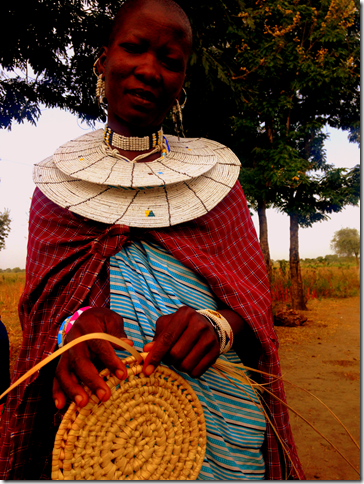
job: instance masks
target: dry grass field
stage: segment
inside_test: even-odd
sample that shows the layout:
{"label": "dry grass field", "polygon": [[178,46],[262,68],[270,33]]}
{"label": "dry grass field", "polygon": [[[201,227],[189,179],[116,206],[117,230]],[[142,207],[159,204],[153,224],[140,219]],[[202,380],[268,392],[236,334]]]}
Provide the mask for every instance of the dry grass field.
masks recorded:
{"label": "dry grass field", "polygon": [[[314,262],[309,264],[301,264],[302,280],[304,289],[304,293],[307,300],[313,299],[330,298],[344,298],[357,296],[360,292],[360,284],[359,269],[353,264],[345,264],[327,265]],[[289,268],[288,263],[284,264],[285,261],[279,261],[280,264],[276,263],[273,267],[273,273],[271,290],[273,302],[289,302],[290,298],[290,285]]]}
{"label": "dry grass field", "polygon": [[25,272],[13,273],[6,273],[4,272],[0,274],[0,317],[6,328],[9,336],[10,346],[10,365],[11,373],[19,352],[22,340],[22,333],[18,315],[18,305],[19,299],[23,291],[25,283]]}

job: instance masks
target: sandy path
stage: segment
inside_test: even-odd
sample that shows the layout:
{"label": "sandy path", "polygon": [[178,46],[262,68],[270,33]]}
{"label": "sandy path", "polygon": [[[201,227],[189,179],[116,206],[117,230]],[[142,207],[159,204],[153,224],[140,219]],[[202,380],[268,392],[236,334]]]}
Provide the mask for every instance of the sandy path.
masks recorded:
{"label": "sandy path", "polygon": [[[296,328],[276,327],[280,342],[280,357],[284,378],[308,390],[325,402],[342,421],[360,445],[360,297],[355,298],[314,301],[309,302],[309,311],[304,313],[309,319],[303,326]],[[338,454],[329,444],[318,435],[299,418],[291,413],[291,423],[299,455],[308,480],[359,480],[359,476]],[[345,432],[333,418],[326,409],[307,394],[286,384],[287,403],[297,410],[329,438],[355,467],[360,471],[360,453]]]}

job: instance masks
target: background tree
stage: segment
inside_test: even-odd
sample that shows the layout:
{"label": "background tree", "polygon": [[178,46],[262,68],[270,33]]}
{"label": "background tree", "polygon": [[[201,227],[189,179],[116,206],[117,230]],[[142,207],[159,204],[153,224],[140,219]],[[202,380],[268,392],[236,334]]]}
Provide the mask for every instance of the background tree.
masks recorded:
{"label": "background tree", "polygon": [[11,221],[10,216],[10,212],[7,208],[1,213],[0,211],[0,250],[4,249],[5,247],[5,240],[8,235],[9,235],[10,231],[10,225]]}
{"label": "background tree", "polygon": [[[347,203],[357,203],[359,193],[356,184],[356,173],[349,175],[326,164],[323,144],[326,137],[323,129],[327,124],[350,130],[350,141],[358,141],[357,130],[359,115],[359,61],[360,57],[359,30],[359,3],[351,0],[315,0],[303,4],[297,1],[247,0],[240,14],[241,26],[236,32],[235,46],[236,58],[240,65],[234,78],[240,86],[245,101],[241,108],[241,115],[235,119],[235,128],[241,135],[241,152],[246,151],[241,177],[242,184],[249,199],[255,199],[260,221],[267,225],[265,211],[267,206],[272,205],[290,215],[290,261],[293,308],[306,309],[301,284],[298,244],[298,228],[312,225],[316,221],[325,219],[328,213],[341,210]],[[335,191],[342,183],[344,187],[340,197],[336,197]],[[264,253],[269,254],[267,248],[262,247]],[[348,190],[357,197],[348,195]]]}
{"label": "background tree", "polygon": [[92,72],[92,67],[97,57],[98,50],[107,40],[107,33],[113,16],[122,3],[99,0],[45,0],[41,2],[37,0],[22,0],[9,4],[0,3],[0,16],[6,28],[1,29],[0,63],[2,70],[0,77],[0,127],[10,129],[13,122],[22,122],[26,120],[35,125],[40,115],[40,105],[65,109],[85,120],[92,120],[101,116],[94,98],[95,82]]}
{"label": "background tree", "polygon": [[306,309],[306,304],[304,298],[299,258],[298,235],[299,227],[312,227],[313,223],[329,219],[329,214],[339,212],[347,205],[357,205],[360,195],[360,170],[358,165],[351,170],[336,169],[331,166],[325,166],[325,171],[323,175],[307,176],[301,182],[297,181],[297,185],[294,190],[291,186],[282,191],[282,197],[277,204],[281,210],[290,215],[290,265],[292,301],[293,307],[299,309]]}
{"label": "background tree", "polygon": [[342,256],[350,257],[355,256],[357,266],[359,266],[360,244],[360,235],[357,229],[351,228],[343,228],[335,232],[330,244],[331,248],[337,255]]}

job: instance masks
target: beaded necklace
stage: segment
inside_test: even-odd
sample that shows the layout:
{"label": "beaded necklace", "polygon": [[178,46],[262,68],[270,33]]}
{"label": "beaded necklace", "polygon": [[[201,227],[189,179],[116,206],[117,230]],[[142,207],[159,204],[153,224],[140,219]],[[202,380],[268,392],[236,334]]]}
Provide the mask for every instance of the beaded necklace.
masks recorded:
{"label": "beaded necklace", "polygon": [[109,127],[105,125],[104,135],[103,139],[108,146],[111,147],[111,145],[117,148],[127,151],[146,151],[157,147],[157,145],[162,145],[163,135],[163,131],[161,128],[157,133],[153,133],[150,135],[142,137],[127,137],[120,135],[116,133]]}
{"label": "beaded necklace", "polygon": [[125,137],[114,132],[109,126],[105,126],[103,140],[112,153],[115,154],[115,147],[127,151],[148,151],[136,157],[132,160],[119,154],[120,157],[129,162],[136,162],[151,155],[152,154],[160,151],[162,157],[165,157],[170,150],[166,139],[163,135],[163,130],[161,129],[156,133],[152,133],[151,135],[142,137]]}

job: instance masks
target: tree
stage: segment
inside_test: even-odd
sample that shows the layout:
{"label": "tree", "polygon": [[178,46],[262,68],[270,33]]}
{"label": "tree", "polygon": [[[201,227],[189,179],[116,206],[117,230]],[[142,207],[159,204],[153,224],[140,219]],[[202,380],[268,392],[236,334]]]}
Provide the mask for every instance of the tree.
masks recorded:
{"label": "tree", "polygon": [[329,219],[329,214],[339,212],[347,205],[357,205],[360,195],[360,170],[358,165],[351,170],[336,169],[326,164],[324,174],[306,177],[293,189],[288,187],[282,191],[282,198],[277,204],[281,210],[290,215],[290,261],[291,283],[292,301],[296,302],[296,308],[301,310],[305,308],[299,259],[298,238],[299,227],[312,227],[313,223]]}
{"label": "tree", "polygon": [[355,256],[357,266],[359,266],[360,244],[360,235],[357,229],[351,228],[343,228],[335,232],[330,244],[331,248],[336,254],[340,256],[344,256],[348,257]]}
{"label": "tree", "polygon": [[102,116],[94,97],[95,84],[92,68],[97,56],[98,49],[107,42],[107,33],[113,16],[120,6],[119,2],[88,0],[45,0],[41,2],[37,0],[25,0],[8,5],[0,4],[0,16],[7,29],[1,29],[0,63],[2,70],[0,77],[0,127],[11,129],[13,121],[22,122],[26,120],[35,125],[41,113],[40,105],[65,109],[86,120],[93,120]]}
{"label": "tree", "polygon": [[[255,199],[257,208],[261,211],[259,218],[266,225],[265,209],[270,204],[290,215],[290,259],[292,290],[292,304],[294,308],[305,309],[300,273],[298,245],[298,228],[326,218],[328,213],[341,210],[346,203],[357,203],[359,193],[357,189],[357,172],[349,174],[327,165],[323,145],[326,136],[323,130],[327,124],[350,130],[350,141],[360,141],[356,135],[359,117],[360,82],[359,77],[360,52],[359,35],[359,2],[348,0],[315,0],[308,2],[265,0],[247,1],[239,15],[242,25],[236,33],[236,58],[240,66],[233,78],[240,84],[245,101],[242,106],[241,116],[235,120],[235,126],[241,135],[241,151],[245,148],[247,154],[240,179],[250,200]],[[345,186],[338,197],[334,192],[341,182]]]}
{"label": "tree", "polygon": [[10,216],[10,212],[7,208],[1,213],[0,211],[0,250],[4,249],[5,247],[5,240],[8,235],[9,235],[10,229],[10,225],[11,221]]}
{"label": "tree", "polygon": [[[311,209],[311,223],[325,218],[324,211],[317,212],[317,197],[321,196],[323,186],[339,174],[329,175],[323,150],[324,128],[327,124],[349,131],[351,141],[360,142],[359,119],[359,59],[359,0],[312,0],[308,3],[294,0],[200,0],[178,0],[191,20],[194,36],[194,45],[187,73],[188,102],[184,112],[186,136],[202,136],[214,139],[231,147],[243,162],[241,181],[251,207],[258,210],[260,225],[260,241],[269,274],[270,262],[266,208],[274,205],[291,216],[292,263],[297,267],[294,283],[299,277],[298,228]],[[77,114],[83,119],[91,120],[102,116],[94,99],[95,80],[91,73],[99,47],[105,43],[110,21],[120,4],[105,0],[43,0],[31,0],[18,3],[0,4],[0,12],[3,23],[11,28],[0,31],[0,65],[4,68],[0,80],[0,126],[10,128],[12,122],[27,119],[35,124],[40,114],[39,104],[61,107]],[[295,211],[306,198],[305,217]],[[321,205],[325,205],[331,196],[326,193]],[[31,69],[35,76],[27,75]]]}

